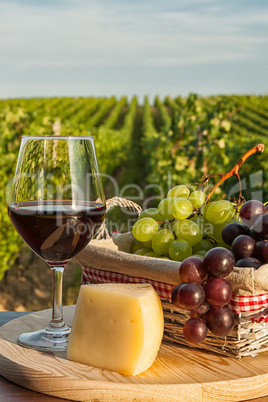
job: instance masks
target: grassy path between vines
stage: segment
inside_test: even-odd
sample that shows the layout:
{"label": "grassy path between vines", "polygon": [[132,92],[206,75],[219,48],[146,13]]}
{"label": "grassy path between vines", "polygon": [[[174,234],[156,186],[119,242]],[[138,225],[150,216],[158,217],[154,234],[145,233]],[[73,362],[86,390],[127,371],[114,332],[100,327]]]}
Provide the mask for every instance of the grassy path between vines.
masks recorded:
{"label": "grassy path between vines", "polygon": [[[146,176],[145,166],[143,154],[142,143],[142,135],[143,113],[143,108],[138,106],[136,112],[134,123],[133,131],[132,132],[130,150],[126,164],[122,168],[121,174],[119,178],[119,187],[121,188],[126,185],[130,183],[143,187],[144,183],[144,179]],[[137,194],[133,194],[134,196]]]}
{"label": "grassy path between vines", "polygon": [[[110,198],[116,195],[119,195],[124,198],[132,200],[140,205],[142,204],[143,198],[136,199],[140,196],[140,192],[137,188],[143,189],[145,184],[146,172],[145,164],[143,154],[142,142],[143,128],[143,107],[137,107],[131,138],[131,142],[127,157],[125,164],[118,169],[114,174],[114,178],[118,184],[119,194],[114,194],[112,185],[108,184],[105,189],[106,199]],[[113,208],[107,215],[106,223],[109,233],[116,229],[120,232],[125,232],[130,230],[131,224],[136,217],[135,215],[125,211],[118,207],[119,208]]]}

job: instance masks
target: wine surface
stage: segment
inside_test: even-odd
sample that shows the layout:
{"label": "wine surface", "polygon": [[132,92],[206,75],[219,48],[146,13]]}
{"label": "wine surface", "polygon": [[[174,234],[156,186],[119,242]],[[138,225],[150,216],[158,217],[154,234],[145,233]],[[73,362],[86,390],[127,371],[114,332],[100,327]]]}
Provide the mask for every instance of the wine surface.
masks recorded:
{"label": "wine surface", "polygon": [[16,229],[22,238],[32,250],[42,258],[52,265],[60,265],[73,257],[83,249],[89,242],[93,236],[97,227],[101,225],[104,219],[106,210],[105,205],[94,202],[81,202],[75,205],[70,201],[33,201],[13,204],[8,207],[9,216]]}

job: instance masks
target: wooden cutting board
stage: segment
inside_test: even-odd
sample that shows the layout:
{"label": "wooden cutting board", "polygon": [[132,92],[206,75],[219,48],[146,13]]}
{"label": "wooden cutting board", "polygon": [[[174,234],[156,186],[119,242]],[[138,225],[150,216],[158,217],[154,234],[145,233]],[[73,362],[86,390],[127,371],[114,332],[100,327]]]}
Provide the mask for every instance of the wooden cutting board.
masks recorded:
{"label": "wooden cutting board", "polygon": [[[51,310],[45,310],[38,313],[30,314],[14,320],[1,327],[0,332],[0,374],[12,382],[38,392],[49,395],[77,401],[161,401],[165,399],[169,401],[239,401],[268,395],[268,353],[265,352],[256,357],[246,357],[239,360],[180,346],[174,346],[163,343],[160,349],[157,359],[151,368],[141,375],[134,377],[127,376],[68,361],[64,353],[59,357],[24,348],[17,344],[18,335],[22,332],[39,329],[47,325],[51,316]],[[64,315],[66,323],[71,325],[74,312],[74,306],[64,307]]]}

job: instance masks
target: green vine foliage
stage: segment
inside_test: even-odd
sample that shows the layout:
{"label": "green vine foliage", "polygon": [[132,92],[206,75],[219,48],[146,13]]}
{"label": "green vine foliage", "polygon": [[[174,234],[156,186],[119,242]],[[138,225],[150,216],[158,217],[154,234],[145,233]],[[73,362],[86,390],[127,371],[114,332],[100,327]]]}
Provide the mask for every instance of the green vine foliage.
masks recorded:
{"label": "green vine foliage", "polygon": [[[203,98],[191,93],[184,103],[183,107],[174,115],[171,127],[158,135],[151,144],[155,144],[151,149],[151,169],[148,176],[149,183],[158,183],[161,176],[165,192],[171,186],[179,183],[184,184],[201,182],[202,178],[214,173],[225,173],[239,160],[243,153],[258,143],[265,141],[259,134],[251,135],[243,129],[239,131],[233,126],[233,122],[240,110],[239,106],[232,97],[217,97]],[[254,163],[254,171],[260,171],[263,178],[262,183],[256,184],[256,191],[262,190],[267,198],[266,175],[266,162],[263,156],[259,158],[255,156]],[[239,190],[234,179],[228,181],[217,191],[218,195],[229,194],[235,196]],[[247,178],[252,172],[252,162],[248,161],[240,172]],[[248,197],[246,186],[244,182],[244,197]],[[150,149],[150,144],[146,144],[147,148]]]}
{"label": "green vine foliage", "polygon": [[[1,174],[0,187],[0,279],[13,263],[22,246],[23,242],[11,223],[7,211],[7,194],[15,169],[22,135],[93,135],[100,169],[104,176],[104,185],[106,175],[112,175],[116,169],[126,162],[128,152],[131,142],[131,134],[134,122],[137,100],[135,96],[127,106],[125,97],[118,102],[115,97],[109,99],[103,98],[96,99],[92,98],[73,98],[71,103],[70,98],[65,98],[20,100],[0,101],[0,170]],[[126,113],[121,125],[117,130],[109,128],[115,124],[115,114],[119,117],[119,113],[122,107],[126,107]],[[109,111],[112,115],[113,121],[106,118]],[[91,126],[93,120],[97,126]],[[25,192],[29,184],[25,183]],[[33,156],[37,150],[33,148]],[[82,112],[85,108],[86,113]]]}
{"label": "green vine foliage", "polygon": [[[215,173],[224,173],[230,169],[247,150],[259,143],[267,145],[268,131],[268,96],[225,96],[203,97],[191,93],[187,98],[180,97],[172,98],[168,95],[163,101],[157,96],[154,102],[150,102],[146,95],[140,107],[136,95],[129,102],[125,96],[119,99],[98,97],[59,98],[0,100],[0,218],[1,222],[0,233],[0,279],[13,263],[23,243],[10,222],[7,212],[6,194],[15,169],[21,139],[22,135],[93,135],[100,169],[104,175],[115,175],[121,167],[127,166],[129,154],[134,153],[133,158],[137,160],[137,169],[142,169],[142,182],[134,185],[144,186],[154,184],[161,187],[166,192],[173,185],[201,182],[203,177]],[[244,198],[249,199],[263,193],[263,201],[268,201],[268,167],[267,148],[262,155],[253,155],[243,165],[240,171]],[[231,178],[222,185],[216,196],[221,198],[225,194],[235,197],[238,190],[236,178]],[[140,144],[139,151],[143,153],[136,156],[133,148],[133,139],[137,138],[137,126],[141,130],[138,139]]]}
{"label": "green vine foliage", "polygon": [[1,132],[0,139],[0,152],[1,156],[0,161],[0,170],[1,174],[0,187],[0,220],[1,224],[0,235],[0,259],[1,263],[0,268],[0,279],[11,264],[14,262],[15,258],[23,243],[19,235],[17,234],[9,220],[7,209],[6,197],[14,171],[14,168],[16,163],[21,136],[27,131],[27,128],[32,119],[32,114],[26,112],[23,108],[13,105],[9,105],[7,102],[2,104],[2,107],[0,111],[0,128]]}

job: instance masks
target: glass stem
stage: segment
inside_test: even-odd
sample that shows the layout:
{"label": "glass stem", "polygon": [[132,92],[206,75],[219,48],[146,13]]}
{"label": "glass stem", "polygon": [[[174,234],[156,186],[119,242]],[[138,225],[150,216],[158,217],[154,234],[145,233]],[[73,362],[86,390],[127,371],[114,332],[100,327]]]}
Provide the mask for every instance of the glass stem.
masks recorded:
{"label": "glass stem", "polygon": [[63,290],[62,292],[63,284],[63,278],[64,266],[62,267],[51,267],[52,273],[52,281],[53,295],[52,318],[49,324],[49,328],[54,331],[58,329],[62,330],[65,325],[63,318],[62,300],[62,296]]}

